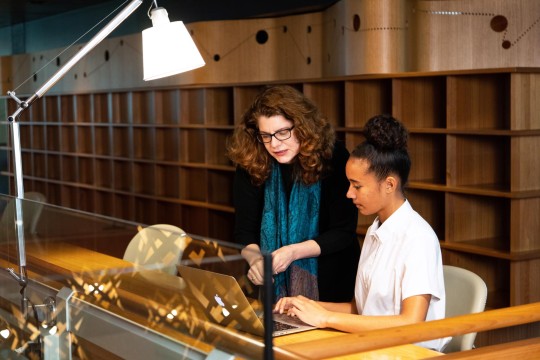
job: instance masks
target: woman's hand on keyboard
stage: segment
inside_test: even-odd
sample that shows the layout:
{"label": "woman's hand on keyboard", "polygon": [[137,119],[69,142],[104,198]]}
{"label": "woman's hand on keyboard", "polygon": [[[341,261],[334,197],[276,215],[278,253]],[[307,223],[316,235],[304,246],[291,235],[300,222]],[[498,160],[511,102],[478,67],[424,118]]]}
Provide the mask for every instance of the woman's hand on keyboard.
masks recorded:
{"label": "woman's hand on keyboard", "polygon": [[295,297],[285,297],[278,300],[274,309],[274,312],[279,313],[285,313],[291,316],[295,316],[304,322],[317,327],[325,327],[327,317],[329,316],[329,312],[315,301],[302,296],[297,296]]}

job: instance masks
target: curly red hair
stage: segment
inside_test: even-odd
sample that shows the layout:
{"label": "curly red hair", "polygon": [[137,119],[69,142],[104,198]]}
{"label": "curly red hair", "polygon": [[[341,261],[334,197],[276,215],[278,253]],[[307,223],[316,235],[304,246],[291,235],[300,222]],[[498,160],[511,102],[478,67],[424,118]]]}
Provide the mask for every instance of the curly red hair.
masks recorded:
{"label": "curly red hair", "polygon": [[263,184],[271,172],[272,158],[263,144],[257,141],[256,136],[258,132],[258,119],[262,116],[268,117],[280,115],[292,122],[294,126],[294,133],[300,144],[300,151],[294,161],[294,176],[308,186],[318,181],[326,169],[326,164],[332,155],[335,139],[335,131],[314,103],[303,94],[291,86],[281,85],[266,88],[261,92],[243,115],[241,121],[235,129],[227,144],[227,155],[236,165],[245,169],[250,175],[254,184],[259,185]]}

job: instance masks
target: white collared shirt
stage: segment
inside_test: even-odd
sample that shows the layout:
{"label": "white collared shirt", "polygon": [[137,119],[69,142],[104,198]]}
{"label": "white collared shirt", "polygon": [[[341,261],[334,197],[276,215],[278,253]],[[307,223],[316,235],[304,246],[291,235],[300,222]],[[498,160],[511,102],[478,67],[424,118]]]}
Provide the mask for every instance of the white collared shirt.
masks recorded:
{"label": "white collared shirt", "polygon": [[[368,229],[362,249],[356,279],[355,297],[358,313],[364,315],[400,315],[402,300],[412,296],[426,294],[432,295],[425,321],[445,318],[445,293],[441,251],[437,236],[429,224],[411,207],[410,203],[406,200],[381,226],[378,217]],[[440,351],[450,338],[426,341],[416,344],[425,347]]]}

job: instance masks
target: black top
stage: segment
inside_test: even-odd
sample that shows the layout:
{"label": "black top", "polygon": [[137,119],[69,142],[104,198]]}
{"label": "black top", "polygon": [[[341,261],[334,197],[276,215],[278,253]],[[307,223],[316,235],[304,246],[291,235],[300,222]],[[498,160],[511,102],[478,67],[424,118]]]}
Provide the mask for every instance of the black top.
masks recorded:
{"label": "black top", "polygon": [[[319,296],[321,301],[346,302],[353,300],[356,274],[360,250],[356,232],[358,212],[351,200],[346,198],[346,194],[349,184],[345,172],[345,167],[349,154],[342,142],[337,142],[335,146],[329,174],[322,179],[319,221],[319,234],[314,240],[320,245],[321,253],[318,259],[318,274]],[[260,245],[261,220],[264,201],[264,184],[260,186],[253,185],[249,174],[239,166],[236,171],[234,184],[235,226],[235,240],[245,246],[254,243]],[[290,165],[280,164],[285,187],[289,193],[292,187],[292,170]]]}

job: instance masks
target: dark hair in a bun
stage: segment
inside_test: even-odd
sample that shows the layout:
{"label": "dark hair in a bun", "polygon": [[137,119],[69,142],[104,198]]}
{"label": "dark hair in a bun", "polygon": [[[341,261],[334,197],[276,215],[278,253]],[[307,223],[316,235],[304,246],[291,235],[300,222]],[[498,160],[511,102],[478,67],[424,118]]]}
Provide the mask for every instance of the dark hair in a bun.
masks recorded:
{"label": "dark hair in a bun", "polygon": [[351,157],[367,160],[370,164],[369,171],[375,174],[376,178],[380,181],[392,174],[398,176],[401,181],[401,187],[402,193],[407,182],[411,166],[411,161],[407,150],[408,132],[402,123],[391,116],[386,114],[372,117],[365,125],[363,130],[363,134],[366,140],[355,148],[351,154]]}

